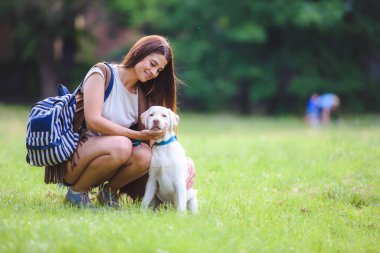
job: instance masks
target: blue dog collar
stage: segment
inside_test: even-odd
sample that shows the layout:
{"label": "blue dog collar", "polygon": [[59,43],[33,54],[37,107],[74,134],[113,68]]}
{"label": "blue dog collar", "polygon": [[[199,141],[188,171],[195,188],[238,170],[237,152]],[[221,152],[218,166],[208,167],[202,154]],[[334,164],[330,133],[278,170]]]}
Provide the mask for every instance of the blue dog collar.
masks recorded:
{"label": "blue dog collar", "polygon": [[154,143],[153,146],[160,146],[169,144],[177,140],[177,137],[175,136],[170,137],[167,141],[163,141],[159,143]]}

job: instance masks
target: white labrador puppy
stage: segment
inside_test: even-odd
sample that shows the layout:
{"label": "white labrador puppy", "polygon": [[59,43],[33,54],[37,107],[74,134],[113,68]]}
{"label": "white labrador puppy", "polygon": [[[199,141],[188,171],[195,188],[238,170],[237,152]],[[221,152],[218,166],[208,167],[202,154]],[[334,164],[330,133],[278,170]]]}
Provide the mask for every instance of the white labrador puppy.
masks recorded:
{"label": "white labrador puppy", "polygon": [[149,170],[149,178],[146,187],[145,193],[142,202],[142,207],[147,209],[156,195],[158,199],[165,203],[170,203],[176,207],[178,211],[185,211],[188,209],[193,213],[197,213],[198,207],[196,195],[197,191],[193,189],[186,190],[186,182],[188,174],[187,160],[184,149],[177,140],[174,131],[174,127],[178,125],[179,121],[179,116],[167,108],[159,106],[153,106],[141,115],[141,120],[147,129],[152,130],[161,130],[166,128],[166,132],[163,138],[156,140],[152,147],[152,158]]}

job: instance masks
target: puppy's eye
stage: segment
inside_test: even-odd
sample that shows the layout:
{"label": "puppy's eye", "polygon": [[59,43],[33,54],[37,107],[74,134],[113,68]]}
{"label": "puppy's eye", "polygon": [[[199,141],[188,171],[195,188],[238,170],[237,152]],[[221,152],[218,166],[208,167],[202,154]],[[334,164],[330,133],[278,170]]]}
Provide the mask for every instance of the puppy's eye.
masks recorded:
{"label": "puppy's eye", "polygon": [[166,114],[162,114],[163,117],[167,117],[167,115]]}
{"label": "puppy's eye", "polygon": [[154,114],[152,113],[150,114],[148,115],[150,116],[154,116]]}

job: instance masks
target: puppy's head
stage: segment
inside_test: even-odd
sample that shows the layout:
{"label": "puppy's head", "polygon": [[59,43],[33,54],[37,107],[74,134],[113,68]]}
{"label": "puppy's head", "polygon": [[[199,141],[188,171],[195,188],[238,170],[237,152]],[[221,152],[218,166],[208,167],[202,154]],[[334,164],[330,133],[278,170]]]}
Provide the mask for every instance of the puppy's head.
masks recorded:
{"label": "puppy's head", "polygon": [[174,127],[178,126],[179,120],[179,116],[177,115],[170,109],[160,106],[153,106],[148,109],[148,110],[141,114],[141,121],[147,129],[155,131],[160,131],[166,127],[167,132],[172,132],[174,131]]}

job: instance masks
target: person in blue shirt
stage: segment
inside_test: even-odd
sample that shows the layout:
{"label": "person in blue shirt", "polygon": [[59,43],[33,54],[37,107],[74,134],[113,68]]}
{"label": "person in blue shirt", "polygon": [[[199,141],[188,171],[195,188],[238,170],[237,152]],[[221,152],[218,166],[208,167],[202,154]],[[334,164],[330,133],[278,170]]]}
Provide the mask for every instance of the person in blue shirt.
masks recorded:
{"label": "person in blue shirt", "polygon": [[317,105],[319,112],[320,124],[324,125],[329,123],[333,112],[335,114],[340,105],[340,100],[338,96],[332,93],[327,93],[319,96],[317,100]]}
{"label": "person in blue shirt", "polygon": [[334,113],[336,114],[338,108],[340,104],[340,100],[338,96],[332,93],[327,93],[320,95],[313,93],[310,97],[307,103],[306,109],[305,122],[312,126],[317,127],[321,125],[325,125],[329,123],[332,115]]}
{"label": "person in blue shirt", "polygon": [[319,114],[319,110],[317,104],[318,99],[319,95],[317,93],[313,93],[310,97],[307,102],[305,118],[305,122],[308,124],[312,126],[318,126],[319,124],[320,119]]}

